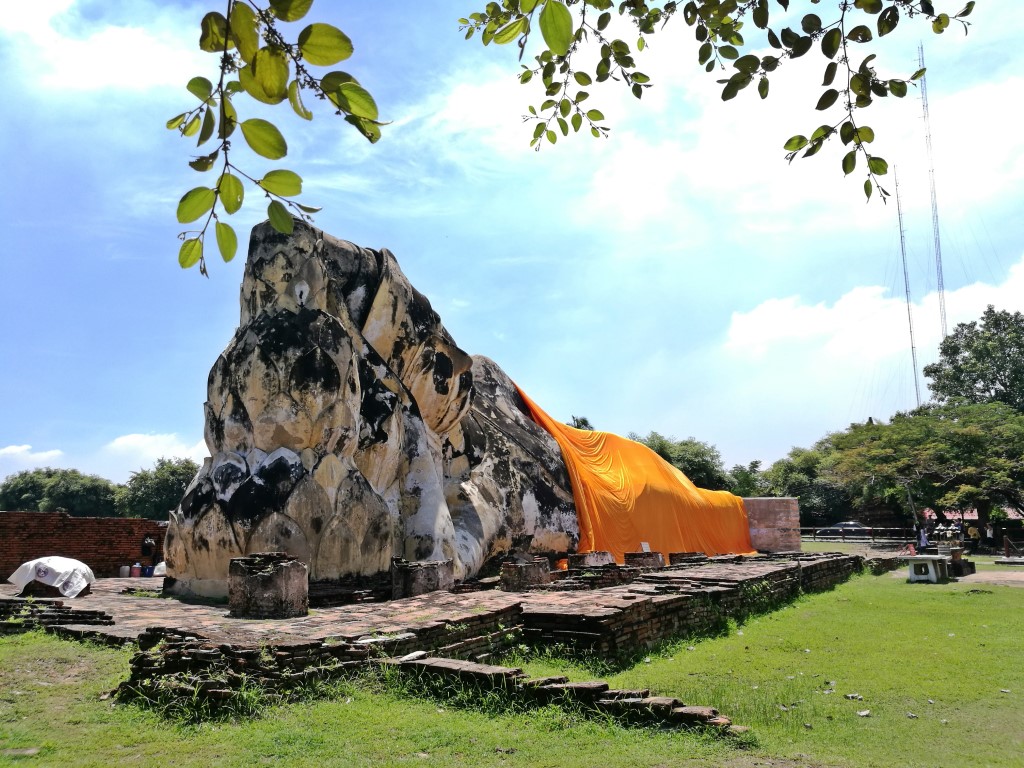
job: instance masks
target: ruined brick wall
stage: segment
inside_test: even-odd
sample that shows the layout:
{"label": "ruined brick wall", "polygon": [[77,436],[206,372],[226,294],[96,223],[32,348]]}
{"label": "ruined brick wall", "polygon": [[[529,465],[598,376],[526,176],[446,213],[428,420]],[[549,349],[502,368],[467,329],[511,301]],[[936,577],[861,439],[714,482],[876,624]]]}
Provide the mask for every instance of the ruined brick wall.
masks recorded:
{"label": "ruined brick wall", "polygon": [[759,552],[792,552],[801,550],[798,502],[796,498],[780,498],[758,497],[743,499],[747,514],[752,544]]}
{"label": "ruined brick wall", "polygon": [[104,518],[72,517],[65,513],[51,512],[9,512],[0,512],[0,580],[4,580],[24,562],[40,557],[54,555],[68,557],[85,562],[98,577],[117,577],[121,566],[140,562],[144,565],[153,565],[153,557],[143,558],[141,543],[147,534],[156,542],[155,563],[163,559],[163,541],[167,523],[139,518]]}

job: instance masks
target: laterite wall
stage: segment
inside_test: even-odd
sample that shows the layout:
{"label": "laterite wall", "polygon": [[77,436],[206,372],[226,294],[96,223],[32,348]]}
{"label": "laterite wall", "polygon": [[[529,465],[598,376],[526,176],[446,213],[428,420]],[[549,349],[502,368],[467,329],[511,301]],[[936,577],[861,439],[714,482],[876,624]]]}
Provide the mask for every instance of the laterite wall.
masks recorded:
{"label": "laterite wall", "polygon": [[156,543],[156,563],[163,559],[162,549],[166,523],[138,518],[104,518],[72,517],[65,513],[49,512],[0,512],[0,581],[5,581],[22,563],[39,557],[57,555],[77,559],[87,564],[98,577],[115,577],[119,575],[119,567],[140,562],[144,565],[153,565],[153,557],[143,558],[141,547],[145,535],[151,535]]}
{"label": "laterite wall", "polygon": [[743,499],[748,518],[752,545],[758,552],[793,552],[801,550],[799,514],[798,500],[793,498],[754,497]]}

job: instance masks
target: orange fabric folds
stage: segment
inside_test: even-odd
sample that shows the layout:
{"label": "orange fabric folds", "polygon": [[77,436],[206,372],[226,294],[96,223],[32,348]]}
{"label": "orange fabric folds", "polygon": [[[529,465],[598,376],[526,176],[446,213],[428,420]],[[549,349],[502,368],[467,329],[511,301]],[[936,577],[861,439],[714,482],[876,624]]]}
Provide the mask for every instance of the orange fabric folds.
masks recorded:
{"label": "orange fabric folds", "polygon": [[559,445],[570,476],[580,527],[579,552],[608,551],[622,564],[625,553],[641,551],[641,542],[649,543],[652,551],[662,552],[668,564],[669,554],[675,552],[703,552],[709,555],[753,552],[746,513],[742,499],[728,492],[699,489],[680,471],[644,445],[607,432],[579,430],[554,420],[519,389],[533,420],[553,436]]}

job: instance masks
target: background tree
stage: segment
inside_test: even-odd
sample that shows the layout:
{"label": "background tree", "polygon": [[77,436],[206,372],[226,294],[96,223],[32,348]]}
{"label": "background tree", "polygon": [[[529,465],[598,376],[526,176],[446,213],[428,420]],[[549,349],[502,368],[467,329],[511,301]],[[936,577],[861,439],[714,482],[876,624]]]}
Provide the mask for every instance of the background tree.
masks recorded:
{"label": "background tree", "polygon": [[729,490],[737,496],[746,497],[756,497],[766,495],[767,491],[767,485],[760,469],[761,461],[755,459],[746,466],[736,464],[728,473],[731,480]]}
{"label": "background tree", "polygon": [[10,476],[0,485],[0,509],[12,511],[61,511],[73,516],[110,517],[116,514],[114,502],[116,487],[110,480],[94,475],[85,475],[75,469],[62,469],[45,468],[23,471]]}
{"label": "background tree", "polygon": [[595,428],[591,423],[587,417],[578,417],[573,415],[568,425],[577,429],[593,431]]}
{"label": "background tree", "polygon": [[698,487],[710,490],[730,490],[733,481],[725,470],[720,453],[714,446],[691,438],[679,441],[663,436],[653,431],[644,438],[631,432],[628,438],[645,445],[664,459],[678,468]]}
{"label": "background tree", "polygon": [[822,474],[827,457],[832,449],[827,437],[812,448],[793,448],[786,457],[775,462],[763,474],[763,481],[770,496],[793,497],[798,499],[801,526],[812,527],[821,526],[848,519],[852,516],[853,507],[850,496],[841,485]]}
{"label": "background tree", "polygon": [[133,472],[128,481],[117,489],[115,504],[118,515],[126,517],[140,517],[158,520],[167,520],[169,512],[178,506],[188,486],[199,470],[198,464],[187,458],[159,458],[152,469]]}
{"label": "background tree", "polygon": [[847,488],[860,508],[878,505],[901,511],[909,520],[912,513],[930,506],[941,519],[951,512],[976,509],[981,525],[987,523],[993,510],[1004,505],[1021,509],[1024,502],[1024,415],[1001,403],[928,405],[909,413],[897,413],[889,424],[852,425],[846,432],[831,436],[834,449],[828,467],[828,474]]}
{"label": "background tree", "polygon": [[959,401],[973,403],[1000,402],[1024,413],[1024,316],[1019,312],[998,311],[990,304],[979,321],[958,324],[952,333],[940,343],[940,360],[924,367],[923,372],[931,381],[928,386],[936,400],[943,403]]}

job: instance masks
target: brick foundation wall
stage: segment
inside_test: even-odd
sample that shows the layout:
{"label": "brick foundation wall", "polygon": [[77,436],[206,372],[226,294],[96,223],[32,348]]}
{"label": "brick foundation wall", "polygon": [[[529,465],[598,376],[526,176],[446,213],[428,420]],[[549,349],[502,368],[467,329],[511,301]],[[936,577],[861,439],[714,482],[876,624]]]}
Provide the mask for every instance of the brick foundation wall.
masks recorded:
{"label": "brick foundation wall", "polygon": [[780,498],[757,497],[743,499],[748,518],[752,544],[758,552],[792,552],[801,550],[798,501],[794,498]]}
{"label": "brick foundation wall", "polygon": [[[167,523],[139,518],[104,518],[72,517],[65,513],[51,512],[8,512],[0,512],[0,580],[5,580],[24,562],[44,556],[63,556],[82,561],[90,567],[97,577],[117,577],[121,566],[140,562],[144,565],[151,565],[163,559],[163,542]],[[145,535],[151,536],[156,543],[155,558],[143,558],[141,547]]]}

